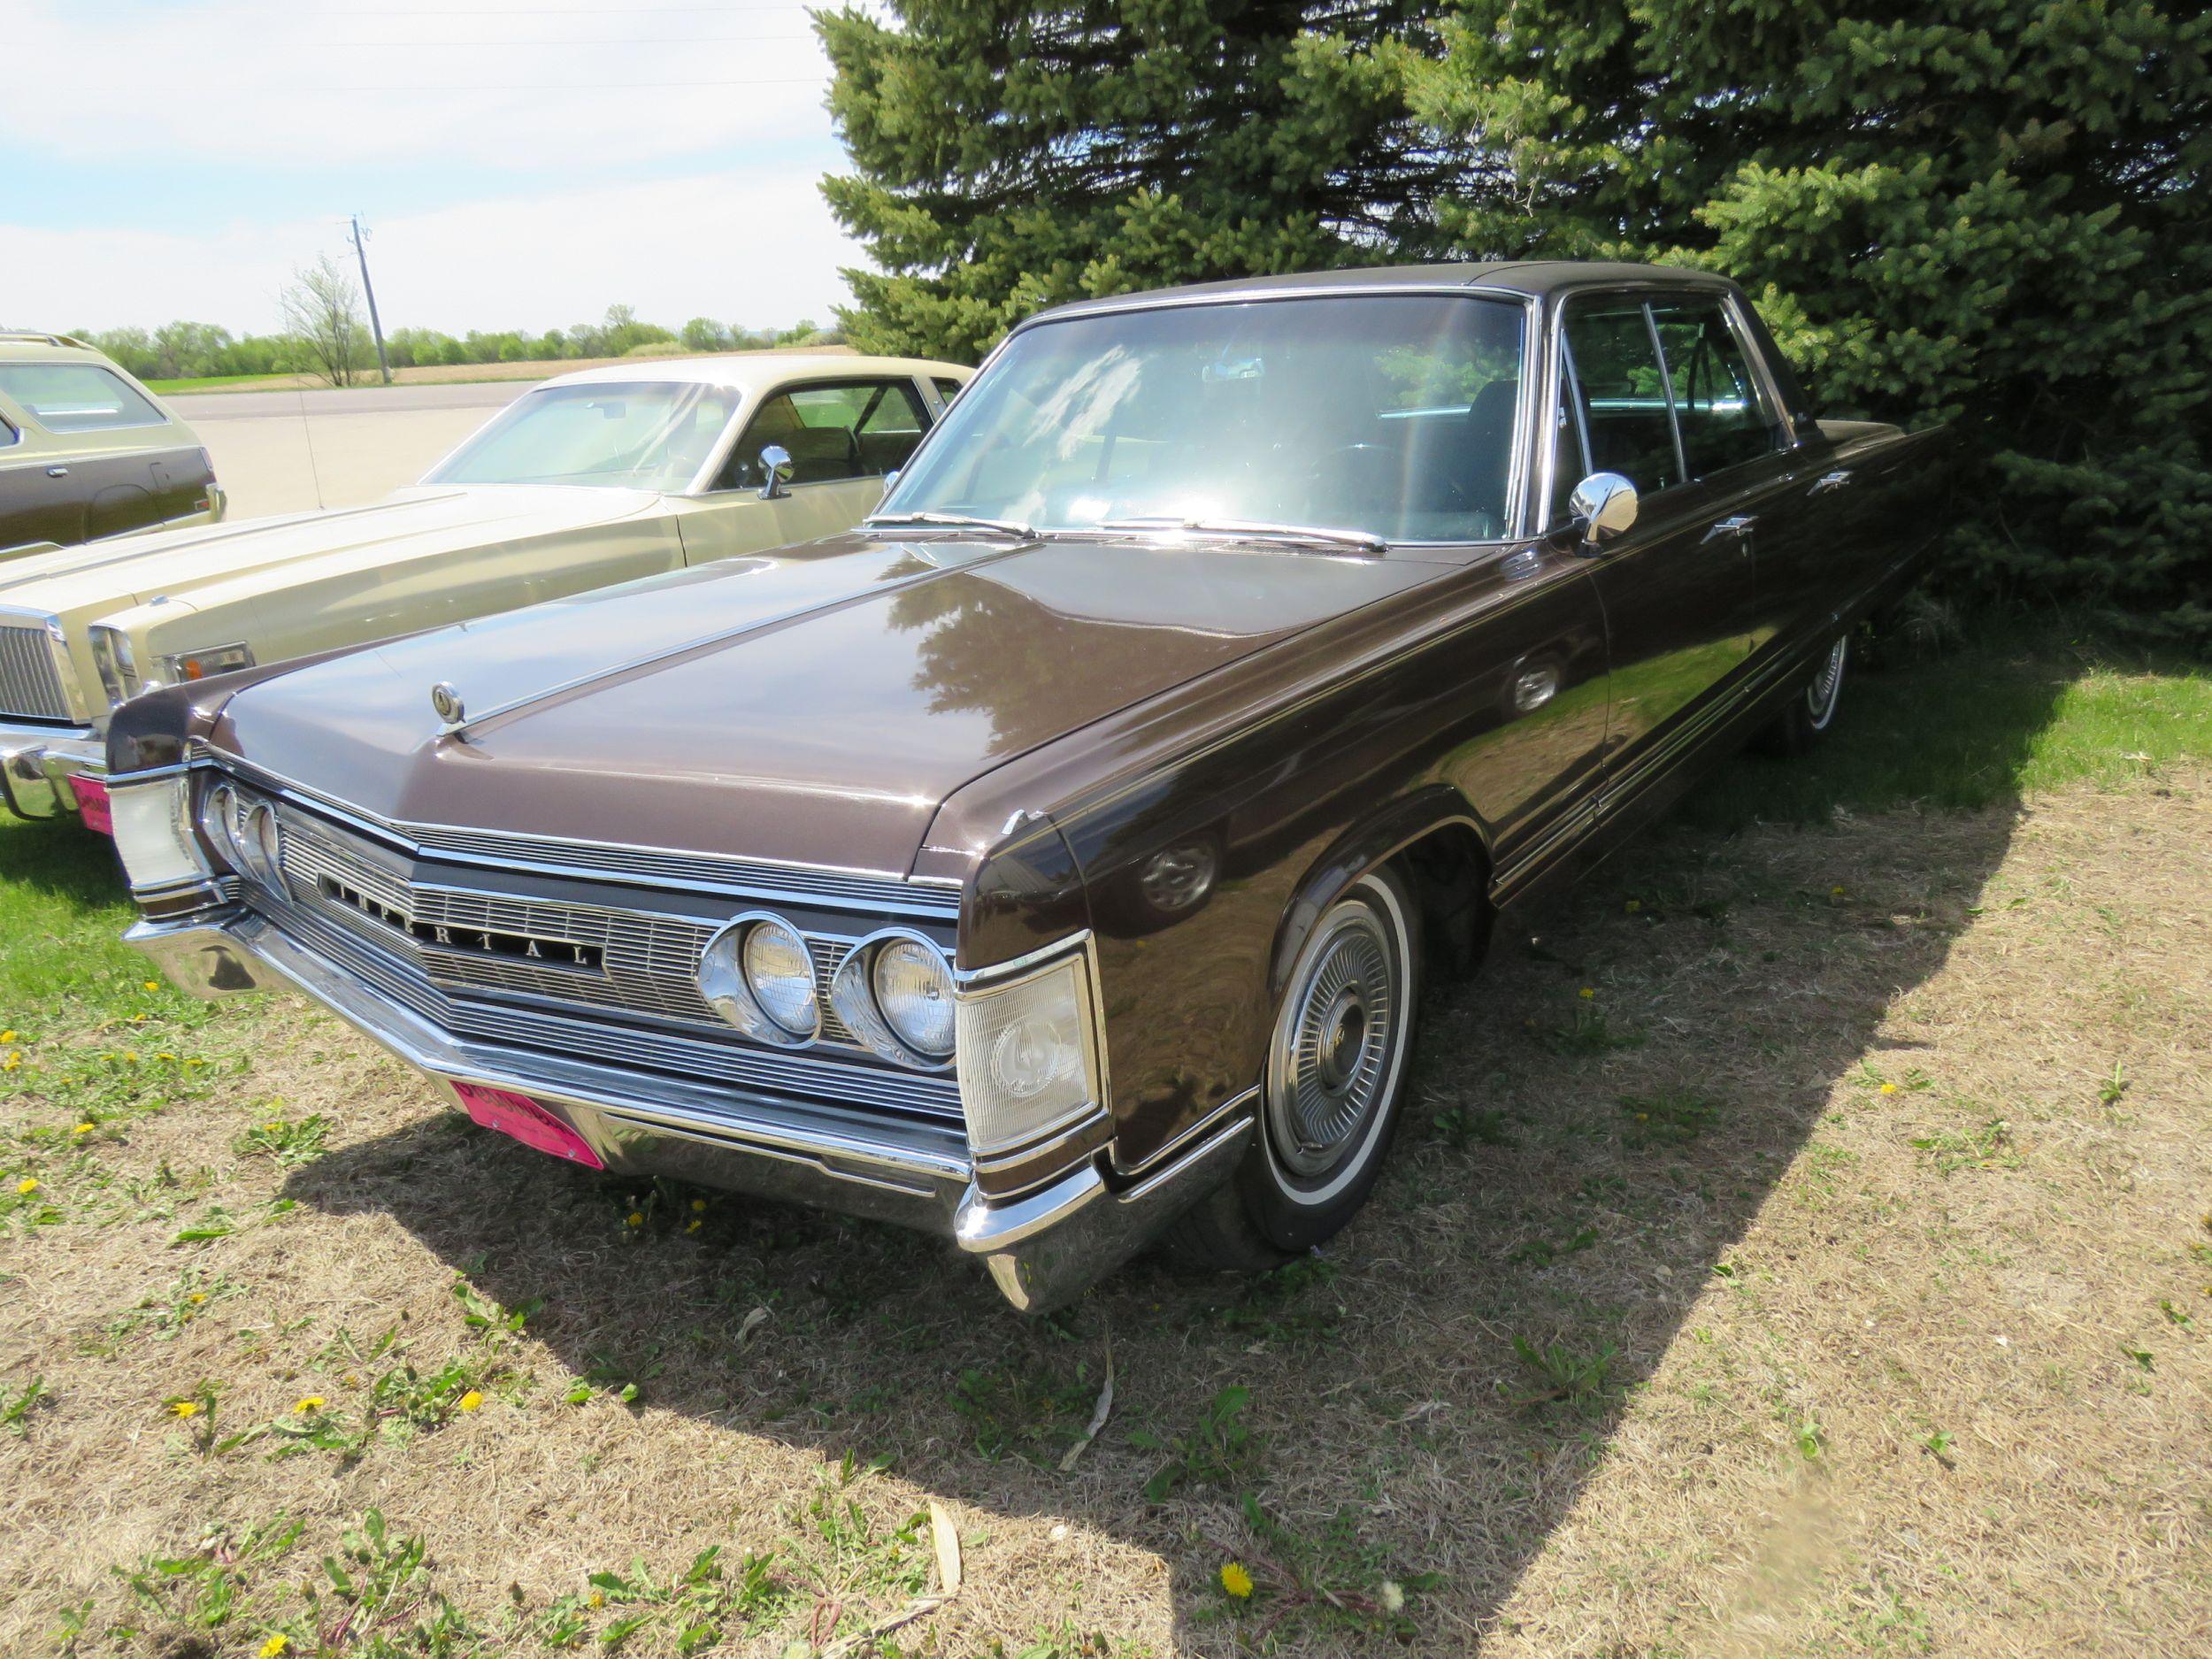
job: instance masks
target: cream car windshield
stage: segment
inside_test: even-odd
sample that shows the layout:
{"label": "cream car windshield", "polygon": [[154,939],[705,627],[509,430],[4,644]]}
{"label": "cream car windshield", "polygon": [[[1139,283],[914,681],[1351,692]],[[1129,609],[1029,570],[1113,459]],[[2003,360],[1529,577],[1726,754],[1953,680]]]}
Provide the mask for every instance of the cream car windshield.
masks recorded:
{"label": "cream car windshield", "polygon": [[690,485],[726,428],[740,400],[734,392],[720,387],[672,382],[600,383],[546,387],[524,395],[424,479],[424,484],[628,487],[665,491],[681,490]]}
{"label": "cream car windshield", "polygon": [[1517,302],[1471,295],[1361,295],[1156,307],[1046,322],[1016,335],[987,372],[965,388],[875,517],[951,513],[1065,532],[1092,529],[1128,519],[1292,524],[1398,541],[1480,541],[1506,534],[1523,344],[1524,311]]}

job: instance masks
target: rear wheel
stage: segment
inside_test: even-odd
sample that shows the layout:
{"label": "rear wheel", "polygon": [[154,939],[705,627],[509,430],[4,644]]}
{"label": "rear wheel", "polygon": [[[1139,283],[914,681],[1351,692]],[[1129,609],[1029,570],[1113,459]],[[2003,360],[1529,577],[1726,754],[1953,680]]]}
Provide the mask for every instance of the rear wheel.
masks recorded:
{"label": "rear wheel", "polygon": [[1836,719],[1848,657],[1849,635],[1839,634],[1818,659],[1802,691],[1791,698],[1775,721],[1763,734],[1763,746],[1775,753],[1791,757],[1806,754],[1819,743]]}
{"label": "rear wheel", "polygon": [[1171,1248],[1194,1265],[1225,1271],[1258,1271],[1277,1266],[1340,1232],[1365,1201],[1379,1174],[1403,1101],[1418,995],[1418,911],[1402,878],[1386,869],[1363,877],[1329,907],[1299,954],[1271,1033],[1256,1141],[1230,1180],[1198,1205],[1168,1236]]}

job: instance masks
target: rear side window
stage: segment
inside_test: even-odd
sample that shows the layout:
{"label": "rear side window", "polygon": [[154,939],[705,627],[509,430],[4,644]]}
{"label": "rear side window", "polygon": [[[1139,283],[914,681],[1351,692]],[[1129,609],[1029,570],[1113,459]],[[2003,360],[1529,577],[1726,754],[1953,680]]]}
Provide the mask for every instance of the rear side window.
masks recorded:
{"label": "rear side window", "polygon": [[0,388],[33,419],[50,432],[66,434],[165,425],[162,411],[114,373],[96,365],[67,363],[0,364]]}
{"label": "rear side window", "polygon": [[760,450],[772,444],[782,447],[792,458],[788,481],[795,485],[880,476],[902,467],[918,442],[928,419],[914,388],[906,381],[872,381],[789,388],[771,397],[755,415],[733,451],[718,488],[756,488],[765,480],[758,460]]}
{"label": "rear side window", "polygon": [[1670,414],[1669,390],[1657,348],[1643,304],[1633,302],[1602,302],[1570,306],[1563,326],[1571,368],[1572,407],[1586,444],[1590,471],[1618,472],[1646,495],[1682,482]]}
{"label": "rear side window", "polygon": [[1655,302],[1651,309],[1667,367],[1687,468],[1691,477],[1702,478],[1742,463],[1757,459],[1783,446],[1781,426],[1765,408],[1744,353],[1718,301],[1686,300],[1669,303]]}
{"label": "rear side window", "polygon": [[961,391],[964,382],[944,378],[935,378],[932,382],[943,404],[949,405]]}

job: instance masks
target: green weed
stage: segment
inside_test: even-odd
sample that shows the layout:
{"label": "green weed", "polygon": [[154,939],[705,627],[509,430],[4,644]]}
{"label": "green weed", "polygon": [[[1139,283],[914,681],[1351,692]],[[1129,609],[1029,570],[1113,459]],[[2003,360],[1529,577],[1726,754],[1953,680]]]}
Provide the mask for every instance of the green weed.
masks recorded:
{"label": "green weed", "polygon": [[1148,1501],[1158,1502],[1183,1485],[1210,1486],[1225,1491],[1238,1490],[1256,1475],[1264,1441],[1241,1420],[1250,1400],[1248,1388],[1233,1385],[1219,1391],[1201,1413],[1188,1434],[1163,1437],[1143,1427],[1131,1431],[1129,1442],[1141,1449],[1164,1453],[1166,1460],[1147,1481],[1142,1491]]}

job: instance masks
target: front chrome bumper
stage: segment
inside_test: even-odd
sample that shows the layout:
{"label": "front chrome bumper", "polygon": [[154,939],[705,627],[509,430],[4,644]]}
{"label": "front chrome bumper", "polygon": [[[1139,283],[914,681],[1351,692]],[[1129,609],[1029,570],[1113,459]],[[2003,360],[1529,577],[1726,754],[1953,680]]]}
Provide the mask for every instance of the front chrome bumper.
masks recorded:
{"label": "front chrome bumper", "polygon": [[570,1126],[612,1171],[684,1179],[763,1196],[806,1202],[946,1235],[982,1261],[1008,1302],[1025,1313],[1051,1312],[1127,1260],[1235,1167],[1253,1133],[1251,1110],[1230,1112],[1210,1138],[1132,1181],[1115,1177],[1104,1151],[1017,1197],[987,1194],[976,1186],[965,1138],[957,1127],[894,1120],[847,1110],[456,1039],[300,947],[257,913],[234,903],[174,920],[143,920],[124,935],[181,987],[204,998],[264,989],[298,989],[315,998],[426,1075],[446,1083],[465,1082],[526,1095]]}
{"label": "front chrome bumper", "polygon": [[81,775],[101,779],[106,775],[104,740],[94,728],[0,723],[0,800],[16,817],[32,820],[50,818],[79,810],[73,781]]}

